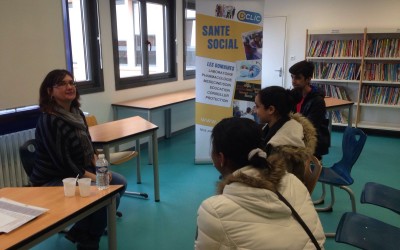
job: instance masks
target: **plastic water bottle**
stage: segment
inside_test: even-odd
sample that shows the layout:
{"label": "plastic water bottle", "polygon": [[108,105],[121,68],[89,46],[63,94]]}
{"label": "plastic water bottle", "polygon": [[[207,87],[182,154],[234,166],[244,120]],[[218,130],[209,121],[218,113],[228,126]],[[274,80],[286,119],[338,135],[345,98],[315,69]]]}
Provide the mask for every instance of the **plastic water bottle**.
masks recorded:
{"label": "plastic water bottle", "polygon": [[108,188],[109,186],[108,164],[108,162],[105,158],[105,155],[103,154],[99,154],[98,159],[96,162],[96,185],[100,191]]}

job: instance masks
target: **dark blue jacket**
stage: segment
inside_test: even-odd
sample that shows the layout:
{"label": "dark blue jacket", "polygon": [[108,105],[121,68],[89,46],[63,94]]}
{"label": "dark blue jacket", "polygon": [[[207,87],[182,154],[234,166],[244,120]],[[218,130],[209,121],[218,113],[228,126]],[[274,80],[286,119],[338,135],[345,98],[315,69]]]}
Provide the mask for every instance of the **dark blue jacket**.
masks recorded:
{"label": "dark blue jacket", "polygon": [[317,146],[315,152],[315,156],[319,158],[323,155],[327,155],[329,151],[330,141],[330,135],[328,127],[329,125],[329,120],[327,117],[326,107],[324,99],[325,98],[325,94],[322,90],[315,87],[316,86],[311,86],[312,90],[304,99],[300,112],[303,116],[307,117],[312,123],[316,129],[317,133]]}

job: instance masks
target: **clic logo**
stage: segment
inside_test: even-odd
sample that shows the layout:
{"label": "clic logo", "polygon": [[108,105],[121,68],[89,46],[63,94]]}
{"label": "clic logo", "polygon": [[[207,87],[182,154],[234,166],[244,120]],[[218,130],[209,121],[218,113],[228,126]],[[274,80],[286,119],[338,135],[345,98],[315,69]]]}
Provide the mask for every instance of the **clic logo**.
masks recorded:
{"label": "clic logo", "polygon": [[240,21],[256,24],[260,23],[262,21],[262,17],[259,13],[248,11],[242,10],[237,13],[237,19]]}

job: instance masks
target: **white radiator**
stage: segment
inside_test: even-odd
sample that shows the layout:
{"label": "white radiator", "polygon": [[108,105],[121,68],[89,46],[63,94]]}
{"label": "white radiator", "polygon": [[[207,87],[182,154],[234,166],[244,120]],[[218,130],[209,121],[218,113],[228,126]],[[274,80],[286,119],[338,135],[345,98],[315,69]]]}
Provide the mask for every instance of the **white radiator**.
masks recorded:
{"label": "white radiator", "polygon": [[30,129],[28,130],[20,131],[15,133],[7,134],[0,136],[0,188],[5,187],[12,187],[28,185],[29,184],[27,175],[26,174],[21,163],[19,153],[19,147],[27,141],[27,140],[35,138],[35,129]]}

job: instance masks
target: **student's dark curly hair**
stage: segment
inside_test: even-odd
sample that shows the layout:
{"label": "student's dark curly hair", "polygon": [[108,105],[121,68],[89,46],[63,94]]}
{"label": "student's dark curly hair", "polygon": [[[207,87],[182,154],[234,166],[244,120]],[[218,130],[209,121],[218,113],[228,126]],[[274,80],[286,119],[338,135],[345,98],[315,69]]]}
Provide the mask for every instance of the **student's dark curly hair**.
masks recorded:
{"label": "student's dark curly hair", "polygon": [[[49,93],[49,89],[53,88],[56,84],[62,81],[66,75],[68,75],[73,79],[74,79],[73,75],[68,71],[63,69],[56,69],[49,72],[44,79],[40,87],[39,94],[39,105],[42,112],[49,112],[53,111],[55,104],[56,104]],[[79,108],[81,105],[79,101],[80,97],[78,90],[76,90],[76,97],[72,102],[71,107],[74,107]]]}

